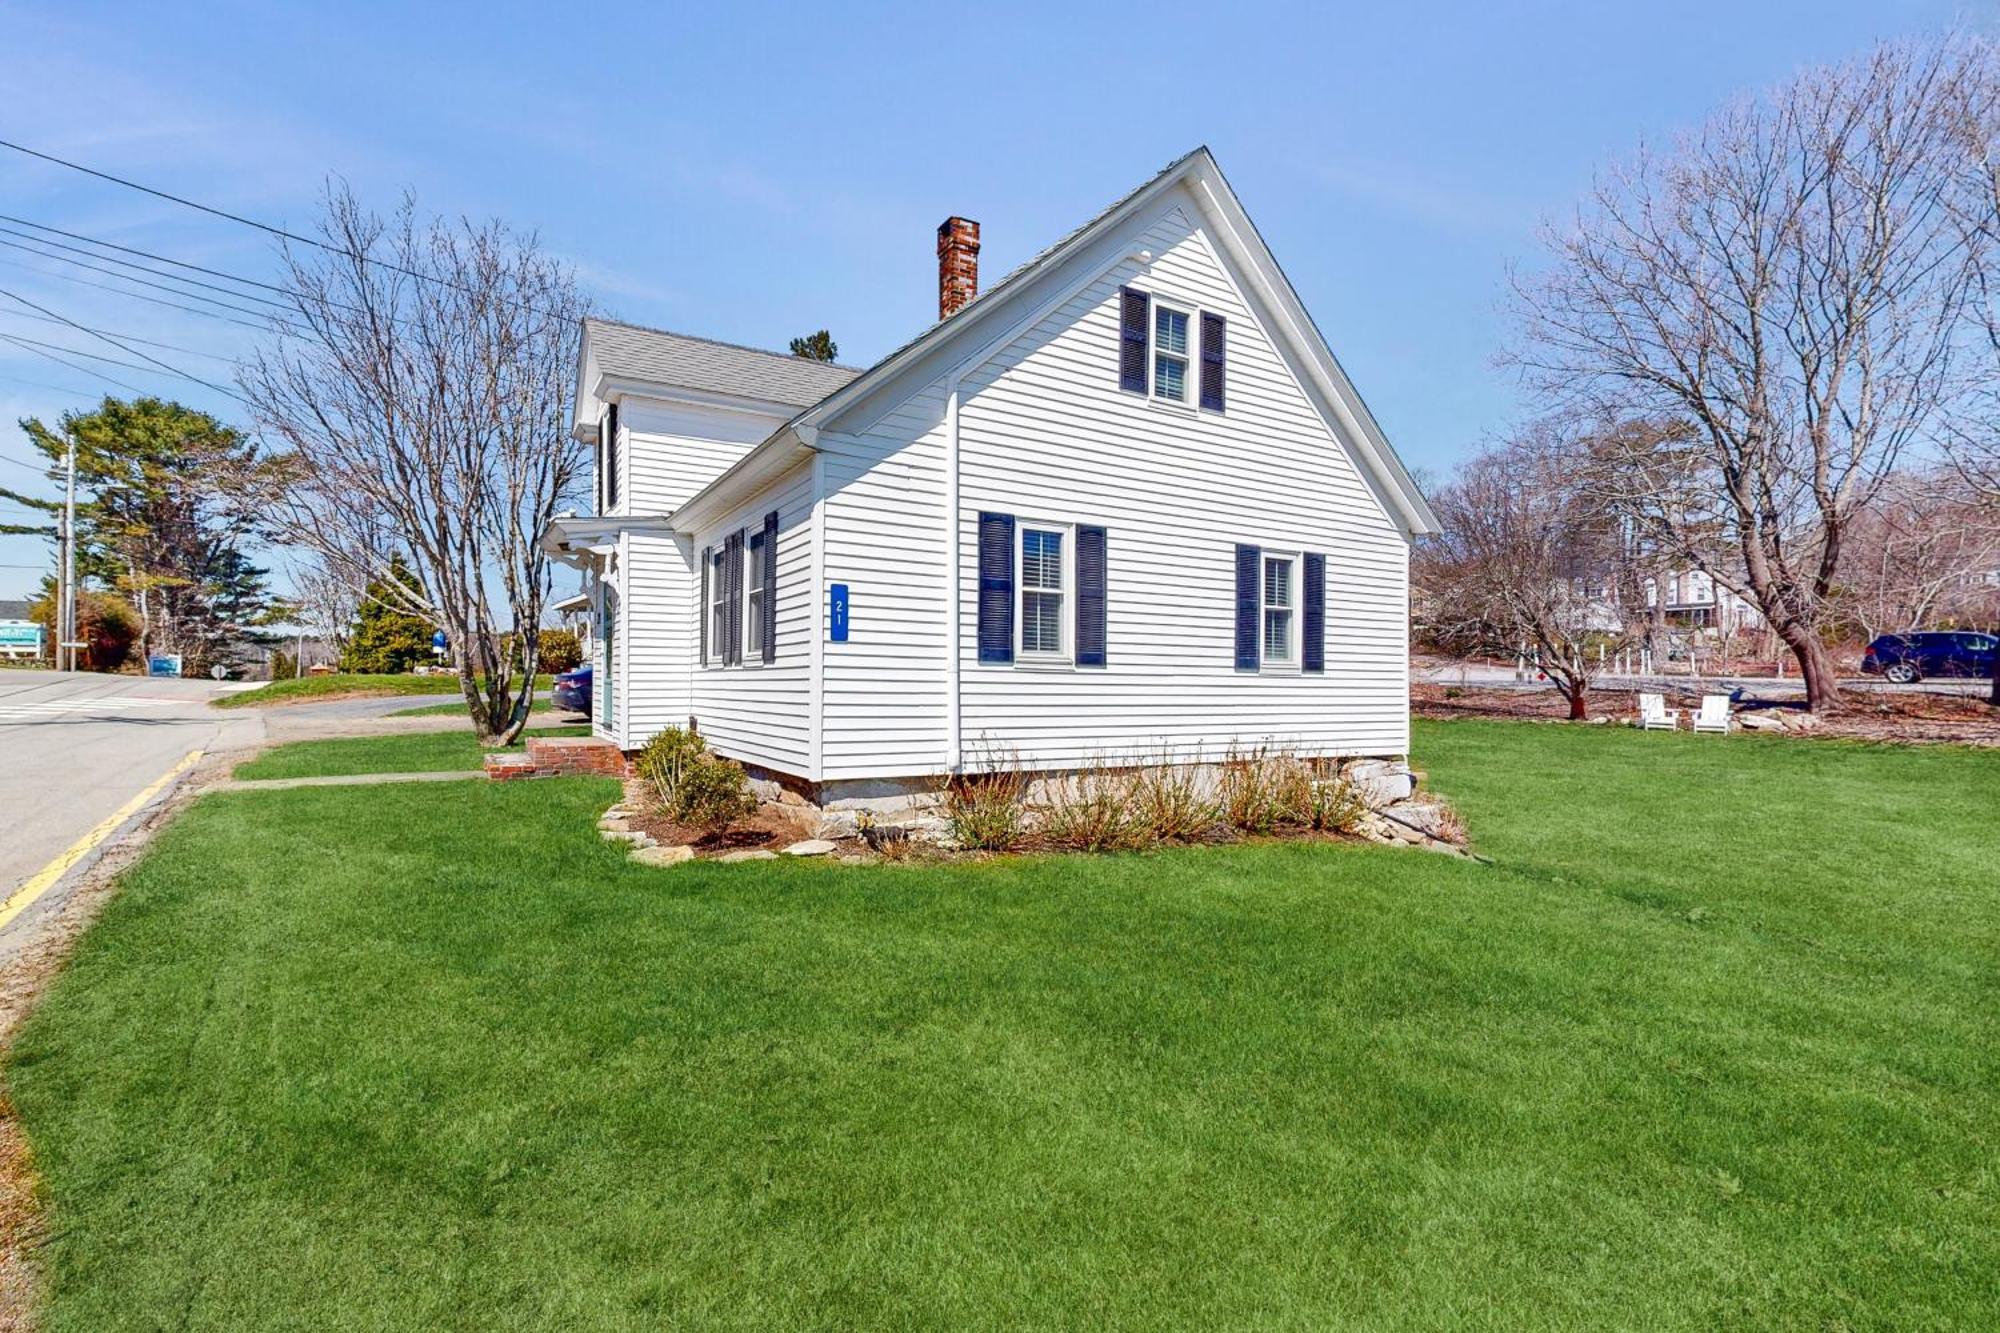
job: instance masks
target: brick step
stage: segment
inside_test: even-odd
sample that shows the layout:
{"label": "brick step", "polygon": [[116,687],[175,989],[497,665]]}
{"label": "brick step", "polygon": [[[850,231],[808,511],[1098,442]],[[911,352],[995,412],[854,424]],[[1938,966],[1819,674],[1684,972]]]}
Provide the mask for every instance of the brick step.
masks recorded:
{"label": "brick step", "polygon": [[531,737],[523,752],[486,754],[483,761],[487,777],[499,780],[555,776],[592,775],[624,778],[630,774],[623,754],[611,741],[595,737]]}

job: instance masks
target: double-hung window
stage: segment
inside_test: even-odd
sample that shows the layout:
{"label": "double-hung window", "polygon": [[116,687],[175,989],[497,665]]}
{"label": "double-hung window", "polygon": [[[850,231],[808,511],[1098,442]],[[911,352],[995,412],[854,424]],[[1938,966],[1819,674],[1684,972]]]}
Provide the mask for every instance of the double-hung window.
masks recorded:
{"label": "double-hung window", "polygon": [[1020,603],[1018,651],[1023,658],[1057,659],[1067,655],[1066,626],[1067,579],[1069,567],[1066,528],[1022,523],[1020,530],[1018,583]]}
{"label": "double-hung window", "polygon": [[1182,403],[1188,402],[1190,314],[1156,302],[1154,319],[1152,390],[1155,398]]}
{"label": "double-hung window", "polygon": [[1267,664],[1288,665],[1297,662],[1297,638],[1295,620],[1297,605],[1297,561],[1295,556],[1265,553],[1262,562],[1262,646],[1262,658]]}
{"label": "double-hung window", "polygon": [[748,561],[745,582],[744,661],[759,662],[763,659],[764,611],[766,580],[765,562],[769,554],[764,531],[760,528],[749,531],[747,535]]}
{"label": "double-hung window", "polygon": [[719,664],[727,661],[729,591],[726,577],[725,546],[720,543],[710,549],[707,555],[708,569],[707,585],[709,595],[707,647],[706,660],[712,664]]}

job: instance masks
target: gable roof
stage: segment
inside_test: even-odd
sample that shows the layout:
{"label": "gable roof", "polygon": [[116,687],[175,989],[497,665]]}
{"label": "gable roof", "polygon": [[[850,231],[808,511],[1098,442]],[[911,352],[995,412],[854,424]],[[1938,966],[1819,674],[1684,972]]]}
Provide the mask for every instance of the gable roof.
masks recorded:
{"label": "gable roof", "polygon": [[585,320],[585,334],[599,374],[608,378],[632,380],[766,401],[802,409],[825,398],[861,374],[859,369],[667,331],[592,317]]}
{"label": "gable roof", "polygon": [[0,620],[24,620],[29,618],[30,602],[24,599],[0,599]]}
{"label": "gable roof", "polygon": [[1306,390],[1343,429],[1336,433],[1353,443],[1359,466],[1403,530],[1414,537],[1439,532],[1440,524],[1234,193],[1206,145],[1179,158],[1006,276],[1002,281],[803,410],[680,507],[672,517],[675,526],[793,466],[801,449],[811,450],[819,429],[890,385],[905,370],[992,321],[1039,278],[1097,242],[1168,190],[1185,183],[1216,233],[1215,239],[1253,279],[1252,300],[1261,302],[1274,317],[1272,335],[1295,351],[1308,370]]}

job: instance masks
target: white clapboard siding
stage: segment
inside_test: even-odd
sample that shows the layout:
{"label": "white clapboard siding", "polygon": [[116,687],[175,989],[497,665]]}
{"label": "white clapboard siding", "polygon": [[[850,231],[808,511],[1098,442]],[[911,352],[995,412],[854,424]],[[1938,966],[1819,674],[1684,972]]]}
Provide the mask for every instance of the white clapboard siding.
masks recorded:
{"label": "white clapboard siding", "polygon": [[[1140,234],[1153,262],[1119,266],[1086,288],[962,382],[959,420],[960,504],[961,726],[966,751],[997,745],[1032,765],[1061,765],[1169,748],[1184,753],[1272,743],[1320,754],[1402,753],[1408,749],[1407,654],[1407,543],[1272,341],[1264,335],[1226,267],[1181,206],[1169,206]],[[977,514],[982,510],[1107,527],[1107,667],[1064,670],[977,662]],[[1236,543],[1326,555],[1325,674],[1241,673],[1234,666]],[[1152,401],[1118,389],[1119,287],[1126,282],[1187,311],[1219,313],[1227,319],[1227,411],[1215,414]],[[1191,322],[1190,396],[1195,395],[1199,371],[1198,316]]]}
{"label": "white clapboard siding", "polygon": [[[696,576],[687,605],[699,600],[698,562],[702,552],[720,543],[732,531],[760,531],[767,513],[778,512],[776,660],[767,664],[746,651],[740,665],[694,664],[691,708],[674,721],[683,725],[690,710],[712,750],[742,762],[802,777],[810,777],[812,742],[811,729],[812,649],[817,601],[813,588],[813,468],[809,462],[796,467],[757,492],[720,521],[700,533],[688,556]],[[689,621],[689,653],[699,654],[699,622]],[[754,577],[745,548],[745,592]]]}
{"label": "white clapboard siding", "polygon": [[[694,669],[698,567],[692,564],[688,541],[661,534],[629,532],[621,539],[619,572],[612,578],[620,594],[613,700],[618,722],[613,737],[628,748],[639,746],[664,726],[685,724],[693,705],[691,677]],[[627,395],[620,399],[620,502],[612,513],[627,517],[663,517],[698,492],[783,422],[781,416]]]}
{"label": "white clapboard siding", "polygon": [[621,601],[620,652],[624,667],[623,680],[615,683],[614,700],[622,716],[623,745],[636,748],[666,725],[685,725],[690,705],[689,677],[693,666],[694,593],[688,541],[666,534],[632,532],[625,535],[621,568],[624,591]]}
{"label": "white clapboard siding", "polygon": [[[958,447],[959,761],[997,747],[1039,767],[1171,750],[1219,755],[1232,746],[1278,744],[1318,754],[1399,754],[1407,751],[1407,540],[1256,320],[1212,245],[1190,224],[1191,200],[1177,193],[1130,226],[1130,242],[1154,257],[1113,267],[980,366],[961,368]],[[824,434],[826,580],[851,585],[851,641],[825,647],[823,773],[826,780],[930,774],[953,762],[947,593],[947,375],[856,435]],[[1107,667],[1068,669],[981,665],[977,659],[977,515],[981,510],[1108,528]],[[1118,287],[1127,282],[1228,319],[1227,412],[1216,415],[1149,401],[1118,389]],[[1234,668],[1234,546],[1239,542],[1326,555],[1325,674],[1239,673]]]}
{"label": "white clapboard siding", "polygon": [[911,397],[859,435],[821,434],[826,584],[845,583],[850,595],[849,640],[824,644],[822,779],[826,780],[933,773],[942,770],[949,739],[948,600],[943,573],[948,562],[944,390],[935,386]]}

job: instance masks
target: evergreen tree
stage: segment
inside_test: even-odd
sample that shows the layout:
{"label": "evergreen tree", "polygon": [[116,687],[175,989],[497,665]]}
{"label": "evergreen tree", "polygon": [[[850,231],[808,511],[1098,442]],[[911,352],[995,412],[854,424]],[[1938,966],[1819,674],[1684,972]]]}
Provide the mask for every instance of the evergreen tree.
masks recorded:
{"label": "evergreen tree", "polygon": [[373,674],[396,674],[410,671],[414,666],[431,661],[432,625],[422,618],[395,608],[389,578],[413,590],[417,584],[402,556],[397,555],[386,578],[374,580],[367,587],[339,664],[343,671]]}
{"label": "evergreen tree", "polygon": [[790,341],[789,350],[793,356],[825,363],[834,363],[838,354],[838,347],[827,329],[822,329],[807,336],[794,338]]}

